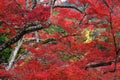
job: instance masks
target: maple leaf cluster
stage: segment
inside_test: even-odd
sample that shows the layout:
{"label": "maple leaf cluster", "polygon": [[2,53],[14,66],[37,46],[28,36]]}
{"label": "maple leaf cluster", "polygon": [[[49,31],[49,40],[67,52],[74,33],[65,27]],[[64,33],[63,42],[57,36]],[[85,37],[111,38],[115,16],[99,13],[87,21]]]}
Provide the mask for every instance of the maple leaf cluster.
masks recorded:
{"label": "maple leaf cluster", "polygon": [[[120,1],[118,0],[67,0],[66,3],[67,5],[62,4],[58,5],[54,5],[48,4],[49,0],[42,1],[47,4],[38,4],[32,10],[25,7],[24,0],[0,0],[0,22],[2,27],[0,29],[0,33],[9,33],[7,37],[11,38],[19,31],[15,29],[15,26],[22,28],[29,31],[29,27],[23,27],[28,23],[37,22],[43,26],[43,29],[37,31],[40,38],[39,42],[33,41],[23,42],[21,48],[25,51],[29,51],[23,58],[16,60],[13,67],[9,70],[5,70],[5,66],[1,64],[0,68],[0,78],[4,80],[5,79],[20,80],[35,80],[33,79],[40,80],[111,80],[120,80],[120,55],[119,57],[120,49]],[[30,38],[35,37],[34,32],[29,33],[25,34],[28,31],[24,31],[25,35],[23,36],[26,40]],[[46,24],[46,22],[50,22],[50,25]],[[16,59],[21,54],[19,53]],[[51,0],[54,1],[60,1],[58,0]],[[44,27],[48,25],[50,27]],[[52,26],[55,29],[51,29]],[[54,30],[57,28],[59,30]],[[14,45],[11,46],[14,47]]]}

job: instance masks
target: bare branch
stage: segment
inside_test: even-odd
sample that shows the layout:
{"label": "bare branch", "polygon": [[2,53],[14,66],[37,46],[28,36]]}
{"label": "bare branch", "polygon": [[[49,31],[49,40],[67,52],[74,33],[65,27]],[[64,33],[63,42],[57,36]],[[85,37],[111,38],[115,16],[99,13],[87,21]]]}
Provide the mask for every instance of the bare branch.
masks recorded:
{"label": "bare branch", "polygon": [[[24,28],[23,28],[11,39],[5,43],[1,45],[0,46],[0,51],[2,51],[6,48],[20,40],[23,36],[24,35],[31,32],[43,29],[44,27],[41,25],[39,25],[35,23],[30,23],[26,24]],[[30,28],[30,26],[31,26],[31,27]]]}
{"label": "bare branch", "polygon": [[35,31],[36,41],[38,44],[39,42],[39,35],[37,31]]}
{"label": "bare branch", "polygon": [[106,1],[107,0],[102,0],[103,2],[108,8],[109,9],[110,9],[112,13],[113,11],[111,7],[110,7]]}
{"label": "bare branch", "polygon": [[42,30],[40,29],[46,28],[41,25],[36,25],[38,26],[33,26],[27,29],[26,28],[25,34],[28,33],[35,31]]}
{"label": "bare branch", "polygon": [[25,1],[26,8],[29,8],[29,2],[30,1],[26,0]]}
{"label": "bare branch", "polygon": [[[113,39],[113,41],[115,52],[116,55],[114,65],[115,63],[114,72],[115,72],[117,67],[118,57],[119,55],[117,51],[117,44],[115,34],[112,32],[111,32]],[[110,11],[110,23],[109,21],[111,30],[112,31],[113,31],[113,27],[112,18],[112,13]]]}
{"label": "bare branch", "polygon": [[37,4],[37,0],[32,0],[32,5],[31,9],[35,8],[35,7]]}
{"label": "bare branch", "polygon": [[107,66],[111,65],[114,61],[111,61],[107,62],[103,62],[92,64],[85,66],[86,71],[88,68],[94,68],[98,67]]}
{"label": "bare branch", "polygon": [[76,10],[80,12],[80,13],[84,13],[79,9],[77,8],[79,7],[71,6],[55,6],[52,8],[71,8]]}
{"label": "bare branch", "polygon": [[9,62],[7,68],[6,66],[6,70],[9,70],[12,66],[16,57],[17,54],[22,44],[23,40],[19,40],[17,45],[14,50],[11,54]]}
{"label": "bare branch", "polygon": [[0,46],[0,51],[2,51],[9,46],[14,43],[15,43],[22,38],[22,37],[25,33],[24,27],[23,29],[22,29],[11,39],[5,43]]}

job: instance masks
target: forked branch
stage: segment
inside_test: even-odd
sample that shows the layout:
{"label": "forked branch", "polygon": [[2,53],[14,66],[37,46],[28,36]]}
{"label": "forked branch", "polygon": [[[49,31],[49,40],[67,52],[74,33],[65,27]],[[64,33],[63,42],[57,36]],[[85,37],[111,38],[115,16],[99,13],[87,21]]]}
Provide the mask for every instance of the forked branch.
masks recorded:
{"label": "forked branch", "polygon": [[40,30],[44,28],[43,26],[39,24],[39,25],[35,23],[36,24],[32,23],[28,23],[30,24],[27,24],[23,27],[25,28],[23,28],[11,39],[5,43],[0,46],[0,51],[2,51],[9,46],[15,43],[21,39],[24,35],[31,32]]}

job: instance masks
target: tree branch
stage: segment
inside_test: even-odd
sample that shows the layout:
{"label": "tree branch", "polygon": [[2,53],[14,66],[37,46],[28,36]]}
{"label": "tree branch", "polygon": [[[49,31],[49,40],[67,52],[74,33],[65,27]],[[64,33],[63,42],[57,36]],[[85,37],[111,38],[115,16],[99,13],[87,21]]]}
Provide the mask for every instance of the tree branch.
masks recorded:
{"label": "tree branch", "polygon": [[0,51],[2,51],[9,46],[14,43],[15,43],[22,38],[22,37],[25,33],[24,27],[23,29],[22,29],[11,39],[5,43],[0,46]]}
{"label": "tree branch", "polygon": [[105,66],[108,66],[115,62],[116,61],[111,61],[107,62],[103,62],[92,64],[85,66],[85,70],[87,70],[89,68],[93,68]]}
{"label": "tree branch", "polygon": [[23,40],[19,40],[17,45],[14,50],[11,54],[9,62],[7,68],[6,66],[6,70],[9,70],[12,66],[18,52],[22,44]]}
{"label": "tree branch", "polygon": [[[24,28],[23,28],[11,39],[5,43],[1,45],[0,46],[0,51],[2,51],[6,48],[20,40],[25,34],[35,31],[40,30],[44,28],[43,26],[39,24],[39,25],[35,23],[30,23],[26,24]],[[30,26],[31,26],[31,27],[30,28]]]}
{"label": "tree branch", "polygon": [[81,10],[74,6],[55,6],[52,8],[71,8],[76,10],[80,12],[81,13],[83,13]]}
{"label": "tree branch", "polygon": [[113,71],[115,72],[116,70],[118,59],[119,53],[119,49],[117,49],[117,44],[115,34],[113,32],[113,27],[112,18],[112,14],[113,10],[112,9],[106,1],[107,0],[102,0],[103,2],[108,8],[110,10],[109,15],[109,20],[111,21],[109,21],[111,32],[113,38],[113,42],[115,51],[115,56],[116,54],[115,59],[115,63],[114,61],[115,66]]}
{"label": "tree branch", "polygon": [[35,8],[37,4],[37,0],[32,0],[32,4],[31,9]]}
{"label": "tree branch", "polygon": [[112,13],[110,11],[110,20],[109,24],[110,22],[110,27],[112,32],[111,33],[113,38],[113,42],[115,51],[115,56],[116,54],[114,65],[115,63],[114,71],[115,73],[116,69],[118,60],[118,55],[119,57],[117,50],[118,52],[117,48],[117,44],[115,34],[113,32],[113,28],[112,17]]}
{"label": "tree branch", "polygon": [[25,34],[28,33],[40,30],[44,28],[46,28],[41,25],[36,25],[38,26],[33,26],[25,30]]}
{"label": "tree branch", "polygon": [[111,7],[110,7],[106,1],[107,0],[102,0],[103,2],[108,8],[109,9],[110,9],[112,13],[113,11]]}

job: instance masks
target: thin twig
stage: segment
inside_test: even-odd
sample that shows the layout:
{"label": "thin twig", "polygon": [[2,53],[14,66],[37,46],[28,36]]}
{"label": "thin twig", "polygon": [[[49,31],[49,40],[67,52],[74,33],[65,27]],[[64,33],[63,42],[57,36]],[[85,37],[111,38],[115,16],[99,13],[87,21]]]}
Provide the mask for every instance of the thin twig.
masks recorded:
{"label": "thin twig", "polygon": [[112,13],[110,11],[110,23],[111,33],[113,38],[113,42],[115,50],[115,55],[116,53],[115,59],[115,63],[113,64],[115,64],[113,72],[115,72],[117,67],[118,57],[119,56],[117,48],[117,44],[115,34],[113,32],[113,28],[112,17]]}
{"label": "thin twig", "polygon": [[113,38],[113,42],[115,51],[115,56],[116,54],[115,59],[114,66],[115,64],[113,72],[115,72],[117,67],[118,58],[119,54],[118,55],[119,51],[118,49],[117,51],[117,44],[115,34],[113,33],[113,29],[112,16],[113,11],[111,7],[110,7],[106,1],[107,0],[102,0],[105,5],[107,6],[110,11],[109,12],[110,16],[109,14],[110,19],[108,20],[110,20],[109,24],[110,22],[111,33]]}

